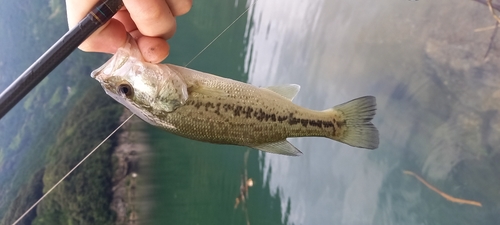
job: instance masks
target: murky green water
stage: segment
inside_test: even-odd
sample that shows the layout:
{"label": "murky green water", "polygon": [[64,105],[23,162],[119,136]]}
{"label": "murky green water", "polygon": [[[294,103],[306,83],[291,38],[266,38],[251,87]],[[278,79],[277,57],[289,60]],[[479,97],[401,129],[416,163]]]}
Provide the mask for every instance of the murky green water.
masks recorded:
{"label": "murky green water", "polygon": [[[194,69],[262,86],[296,83],[302,87],[294,103],[319,111],[367,94],[376,96],[378,108],[374,123],[380,132],[380,147],[373,151],[355,148],[322,138],[297,138],[290,141],[305,154],[297,158],[263,153],[249,148],[208,144],[181,138],[148,125],[146,130],[150,151],[140,158],[137,206],[140,224],[403,224],[500,224],[500,163],[500,78],[500,53],[494,27],[495,23],[486,6],[475,1],[443,1],[283,0],[194,0],[192,11],[178,20],[178,30],[171,42],[171,53],[166,62],[184,66],[249,6],[249,11],[188,66]],[[43,152],[38,152],[38,142],[23,149],[24,140],[44,140],[47,147],[59,139],[79,147],[91,144],[85,138],[100,140],[91,129],[110,126],[117,121],[95,125],[84,121],[100,121],[111,116],[90,108],[88,115],[76,116],[89,129],[80,131],[84,139],[62,130],[64,140],[56,133],[62,125],[63,111],[75,111],[63,101],[87,90],[88,75],[103,59],[102,55],[78,52],[74,54],[51,75],[40,90],[33,92],[23,104],[15,108],[13,120],[1,124],[0,180],[14,181],[1,183],[0,199],[12,201],[23,183],[29,180],[34,166],[43,167]],[[5,86],[45,49],[66,29],[61,0],[23,5],[13,1],[3,9],[2,26],[7,28],[0,48],[10,53],[0,60],[1,85]],[[84,199],[101,207],[110,202],[110,196],[98,196],[107,199],[103,204],[88,200],[96,196],[92,190],[111,188],[101,184],[83,188],[85,183],[94,180],[90,171],[97,168],[87,163],[88,178],[76,175],[81,183],[64,182],[41,207],[51,213],[39,217],[54,216],[63,225],[74,221],[93,221],[100,210],[73,199]],[[244,172],[255,183],[248,191],[249,196],[245,204],[235,205]],[[68,160],[63,167],[46,171],[44,182],[58,180],[74,163]],[[77,162],[86,150],[61,147],[58,152]],[[18,210],[16,204],[4,203],[0,208]],[[103,221],[112,221],[112,212],[101,212],[106,216]],[[55,162],[60,162],[58,154],[47,157]],[[105,94],[95,92],[96,99],[106,98]],[[18,158],[28,166],[24,167],[13,159]],[[21,15],[10,8],[24,10]],[[79,192],[69,192],[74,186]],[[82,206],[93,209],[78,210]],[[56,224],[46,219],[45,224]],[[42,32],[53,29],[49,35]]]}
{"label": "murky green water", "polygon": [[[282,220],[280,196],[272,193],[268,184],[264,183],[261,171],[257,152],[251,152],[248,160],[249,164],[247,168],[244,168],[244,153],[247,149],[240,147],[231,147],[206,144],[195,142],[169,135],[165,135],[162,131],[154,129],[151,133],[151,146],[155,152],[151,154],[152,159],[146,168],[150,191],[145,198],[151,201],[146,203],[152,204],[152,209],[145,220],[144,224],[246,224],[246,212],[250,221],[254,224],[280,224]],[[241,177],[245,169],[256,185],[250,188],[248,203],[245,205],[246,211],[242,208],[243,204],[238,205],[235,210],[235,199],[239,194]]]}
{"label": "murky green water", "polygon": [[[469,2],[387,1],[377,2],[355,1],[253,1],[249,2],[218,0],[208,7],[196,1],[192,12],[179,20],[179,31],[171,42],[173,50],[167,61],[183,65],[195,55],[250,4],[250,11],[188,67],[261,86],[291,83],[300,84],[302,88],[294,103],[314,109],[324,109],[363,95],[376,95],[379,108],[374,123],[380,129],[381,141],[379,149],[372,151],[354,148],[321,138],[294,138],[291,142],[305,153],[300,158],[268,154],[251,150],[248,162],[248,175],[254,179],[255,185],[249,189],[248,219],[251,224],[496,224],[500,222],[497,172],[499,168],[495,160],[499,158],[498,100],[498,53],[492,51],[484,58],[493,31],[473,32],[477,28],[494,25],[485,5]],[[151,161],[145,166],[153,172],[148,177],[153,188],[149,195],[153,208],[147,220],[153,224],[246,224],[245,214],[241,208],[234,209],[234,201],[239,192],[240,176],[243,170],[243,156],[247,148],[206,144],[177,137],[156,129],[150,129]],[[410,175],[403,174],[403,170],[412,171],[443,192],[453,197],[480,202],[482,207],[447,200]]]}
{"label": "murky green water", "polygon": [[[246,224],[248,219],[253,224],[278,224],[283,223],[280,196],[272,191],[268,185],[264,183],[259,161],[259,155],[257,151],[242,147],[214,145],[185,139],[165,132],[155,128],[149,130],[151,153],[145,159],[146,182],[150,191],[146,194],[146,204],[152,205],[150,213],[141,221],[145,224]],[[167,62],[184,65],[211,41],[247,8],[244,1],[237,5],[232,1],[217,1],[214,8],[212,4],[204,3],[208,6],[195,6],[188,16],[179,19],[177,35],[170,42],[172,49]],[[247,81],[248,73],[244,70],[247,47],[245,34],[248,14],[246,14],[238,21],[212,45],[188,66],[200,70],[242,81]],[[235,209],[235,200],[240,193],[240,183],[241,177],[245,170],[255,183],[254,187],[250,188],[249,199],[259,199],[259,201],[249,201],[245,204],[241,203]],[[250,151],[247,167],[245,169],[244,156],[246,151]]]}

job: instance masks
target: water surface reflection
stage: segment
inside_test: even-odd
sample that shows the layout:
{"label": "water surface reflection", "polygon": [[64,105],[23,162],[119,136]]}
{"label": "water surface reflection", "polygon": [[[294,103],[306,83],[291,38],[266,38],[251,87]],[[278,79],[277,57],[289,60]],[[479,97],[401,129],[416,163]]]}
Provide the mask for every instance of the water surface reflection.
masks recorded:
{"label": "water surface reflection", "polygon": [[[292,224],[468,224],[472,223],[497,224],[500,218],[496,213],[499,207],[500,194],[496,190],[500,183],[495,175],[500,169],[494,161],[500,157],[499,140],[499,81],[497,77],[499,53],[493,50],[485,57],[493,31],[473,32],[478,28],[490,26],[495,23],[485,6],[474,2],[441,1],[437,2],[421,1],[287,1],[276,0],[272,1],[253,1],[249,21],[249,50],[246,57],[250,83],[262,86],[290,83],[301,84],[302,88],[294,102],[309,108],[324,109],[363,95],[376,95],[379,108],[374,122],[381,132],[381,145],[375,152],[357,149],[325,139],[315,138],[295,139],[291,142],[305,153],[297,158],[260,153],[262,171],[273,192],[280,194],[282,215]],[[483,207],[454,203],[446,200],[413,177],[403,174],[403,170],[413,171],[441,190],[455,197],[475,200],[483,203]]]}

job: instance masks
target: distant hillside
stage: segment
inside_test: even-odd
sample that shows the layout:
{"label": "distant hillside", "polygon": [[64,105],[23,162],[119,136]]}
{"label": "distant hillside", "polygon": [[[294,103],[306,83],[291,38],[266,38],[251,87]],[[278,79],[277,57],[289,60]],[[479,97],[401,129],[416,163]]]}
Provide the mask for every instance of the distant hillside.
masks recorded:
{"label": "distant hillside", "polygon": [[[3,218],[6,212],[22,186],[26,185],[35,172],[43,168],[46,161],[44,157],[46,150],[56,142],[56,136],[68,111],[72,108],[85,91],[91,86],[95,87],[100,86],[89,76],[91,71],[102,64],[109,56],[93,53],[84,53],[77,50],[61,64],[0,121],[0,218]],[[40,56],[67,31],[64,0],[25,1],[7,0],[2,2],[0,9],[0,29],[2,29],[2,39],[0,41],[0,72],[0,91],[2,91],[33,62]]]}
{"label": "distant hillside", "polygon": [[[82,97],[69,112],[63,120],[62,125],[58,132],[56,141],[48,150],[46,158],[47,162],[43,176],[43,186],[38,182],[33,181],[22,188],[17,197],[10,206],[0,225],[8,225],[17,219],[31,204],[37,200],[39,195],[34,195],[29,193],[38,193],[45,192],[49,189],[105,137],[118,126],[119,118],[123,111],[123,107],[115,102],[112,98],[107,97],[99,86],[95,86],[84,92]],[[85,162],[57,188],[40,203],[36,210],[36,214],[32,213],[28,221],[34,220],[32,224],[48,224],[52,225],[63,224],[112,224],[114,216],[109,206],[112,196],[111,184],[112,168],[111,150],[114,144],[113,140],[109,140]]]}
{"label": "distant hillside", "polygon": [[[23,186],[19,191],[17,196],[12,203],[9,209],[5,215],[0,223],[7,225],[11,224],[20,217],[20,215],[24,214],[27,209],[32,206],[32,204],[42,197],[43,193],[43,181],[44,169],[41,169],[33,175],[29,183]],[[21,225],[30,225],[36,216],[36,210],[33,210],[26,215],[18,224]]]}

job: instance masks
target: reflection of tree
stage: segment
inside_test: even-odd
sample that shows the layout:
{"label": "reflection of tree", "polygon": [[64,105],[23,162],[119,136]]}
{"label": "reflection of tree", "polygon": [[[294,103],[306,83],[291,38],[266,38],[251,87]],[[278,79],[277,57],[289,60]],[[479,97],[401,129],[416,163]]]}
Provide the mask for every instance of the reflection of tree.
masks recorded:
{"label": "reflection of tree", "polygon": [[[35,173],[27,185],[23,186],[14,200],[9,209],[5,214],[0,223],[0,224],[4,225],[11,224],[20,217],[21,214],[25,212],[23,210],[28,208],[43,195],[42,191],[43,187],[43,182],[44,168]],[[24,217],[18,224],[22,225],[25,224],[31,224],[37,215],[35,210],[33,210]]]}
{"label": "reflection of tree", "polygon": [[[33,223],[37,225],[50,224],[112,224],[115,218],[110,208],[112,185],[111,180],[112,176],[111,153],[112,147],[116,143],[112,140],[106,143],[77,169],[36,207],[37,216]],[[45,192],[50,188],[91,149],[97,145],[108,134],[116,127],[123,108],[111,99],[102,97],[102,93],[97,91],[101,87],[96,86],[88,90],[69,113],[63,121],[55,142],[47,154],[47,163],[43,179]]]}
{"label": "reflection of tree", "polygon": [[433,191],[437,193],[449,201],[461,204],[466,204],[482,207],[482,204],[479,202],[475,201],[456,198],[445,193],[441,191],[435,187],[430,184],[421,177],[418,175],[410,171],[404,170],[403,169],[403,173],[407,175],[413,176],[415,177],[426,186]]}
{"label": "reflection of tree", "polygon": [[235,200],[235,204],[234,208],[236,209],[239,205],[241,202],[242,206],[242,210],[244,211],[246,218],[247,225],[250,225],[248,210],[246,203],[247,200],[249,196],[248,191],[249,187],[253,187],[253,180],[250,178],[248,178],[247,165],[248,158],[250,150],[247,150],[244,155],[244,164],[243,173],[241,174],[240,187],[240,192],[238,196]]}
{"label": "reflection of tree", "polygon": [[[0,190],[0,218],[4,218],[3,214],[14,207],[9,206],[15,197],[23,194],[19,193],[21,185],[25,185],[34,172],[43,167],[46,152],[56,141],[56,135],[67,113],[81,97],[83,91],[88,87],[89,83],[93,83],[97,86],[88,76],[91,70],[103,62],[105,56],[96,54],[84,55],[80,52],[75,52],[59,66],[32,91],[0,121],[0,155],[4,158],[0,162],[0,184],[5,184]],[[67,29],[65,14],[59,13],[51,22],[46,19],[52,12],[47,1],[26,2],[9,0],[3,2],[0,11],[0,27],[2,31],[2,41],[0,41],[0,49],[3,54],[0,55],[0,90],[4,89],[11,82],[39,56],[51,46]],[[70,95],[62,91],[57,91],[66,86],[75,87]],[[64,7],[62,0],[51,1],[51,7]]]}
{"label": "reflection of tree", "polygon": [[[487,50],[484,57],[486,59],[489,53],[492,49],[493,48],[494,40],[496,36],[498,30],[498,26],[500,22],[500,17],[497,16],[495,11],[500,9],[500,8],[497,4],[493,4],[492,1],[493,0],[476,0],[476,1],[484,4],[487,5],[492,16],[496,21],[495,25],[491,28],[495,29],[490,38],[490,42]],[[480,28],[475,30],[475,32],[489,30],[489,26],[488,28]]]}
{"label": "reflection of tree", "polygon": [[498,10],[500,9],[500,4],[492,2],[490,1],[492,0],[472,0],[480,3],[481,3],[487,6],[490,6],[490,4],[492,8]]}

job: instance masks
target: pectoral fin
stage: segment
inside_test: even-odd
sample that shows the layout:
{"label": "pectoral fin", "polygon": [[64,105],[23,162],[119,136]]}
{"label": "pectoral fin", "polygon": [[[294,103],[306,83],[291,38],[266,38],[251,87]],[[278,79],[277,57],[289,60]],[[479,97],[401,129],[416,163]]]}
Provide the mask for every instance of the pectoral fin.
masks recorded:
{"label": "pectoral fin", "polygon": [[256,146],[251,146],[254,148],[262,151],[279,154],[293,156],[298,156],[302,155],[302,152],[286,140],[281,141],[272,143],[268,143]]}
{"label": "pectoral fin", "polygon": [[296,84],[287,84],[289,85],[272,86],[266,87],[264,88],[272,91],[292,101],[295,96],[296,96],[300,89],[300,86]]}

